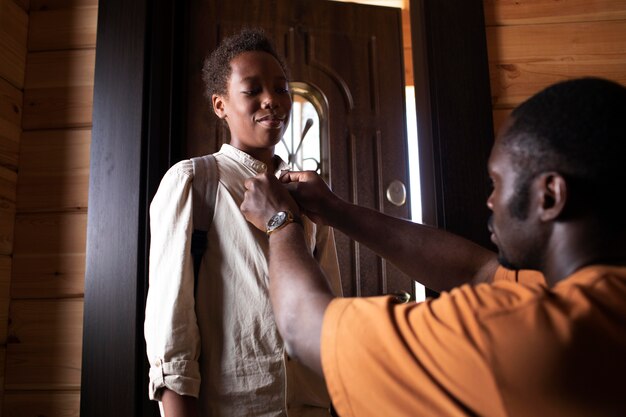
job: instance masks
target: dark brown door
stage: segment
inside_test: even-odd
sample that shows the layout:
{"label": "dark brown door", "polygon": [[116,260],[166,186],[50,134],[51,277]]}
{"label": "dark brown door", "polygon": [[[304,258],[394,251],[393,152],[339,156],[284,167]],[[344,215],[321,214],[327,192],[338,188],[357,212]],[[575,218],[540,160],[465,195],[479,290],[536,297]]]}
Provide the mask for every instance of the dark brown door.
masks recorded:
{"label": "dark brown door", "polygon": [[[220,39],[246,26],[262,27],[273,37],[279,50],[286,56],[292,80],[314,85],[326,98],[329,112],[328,125],[329,141],[326,153],[328,178],[333,190],[344,199],[399,217],[409,217],[408,194],[405,205],[397,206],[387,201],[386,190],[393,181],[401,181],[409,192],[406,142],[401,14],[399,9],[319,0],[247,0],[207,1],[191,1],[188,13],[186,65],[185,117],[185,138],[181,158],[217,151],[221,143],[228,141],[228,133],[213,115],[208,102],[203,96],[200,71],[204,57],[217,45]],[[336,238],[344,291],[347,296],[372,295],[403,291],[413,293],[412,281],[363,246],[351,241],[338,231]]]}

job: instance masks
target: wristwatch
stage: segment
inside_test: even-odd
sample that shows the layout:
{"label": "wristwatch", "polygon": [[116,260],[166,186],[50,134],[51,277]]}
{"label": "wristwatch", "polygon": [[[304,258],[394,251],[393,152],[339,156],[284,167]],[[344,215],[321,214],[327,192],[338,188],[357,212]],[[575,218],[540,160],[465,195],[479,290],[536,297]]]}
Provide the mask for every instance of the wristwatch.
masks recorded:
{"label": "wristwatch", "polygon": [[303,225],[300,218],[293,215],[293,213],[289,210],[285,210],[278,212],[271,217],[267,223],[266,232],[268,236],[273,232],[280,229],[289,224],[293,222]]}

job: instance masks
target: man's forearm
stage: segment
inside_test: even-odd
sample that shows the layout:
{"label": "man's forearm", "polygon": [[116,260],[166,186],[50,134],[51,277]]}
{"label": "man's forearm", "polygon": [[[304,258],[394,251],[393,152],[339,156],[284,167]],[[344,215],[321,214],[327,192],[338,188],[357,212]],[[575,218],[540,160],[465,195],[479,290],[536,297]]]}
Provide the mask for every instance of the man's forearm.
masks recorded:
{"label": "man's forearm", "polygon": [[331,289],[317,261],[310,255],[305,241],[302,227],[296,224],[291,224],[270,235],[270,296],[278,329],[285,342],[288,354],[321,375],[320,346],[321,329],[324,313],[333,296]]}
{"label": "man's forearm", "polygon": [[498,265],[496,254],[466,239],[442,230],[386,215],[377,211],[348,203],[342,200],[336,199],[327,208],[324,218],[326,223],[373,250],[382,257],[391,262],[410,277],[436,291],[448,290],[465,283],[476,283],[489,281]]}

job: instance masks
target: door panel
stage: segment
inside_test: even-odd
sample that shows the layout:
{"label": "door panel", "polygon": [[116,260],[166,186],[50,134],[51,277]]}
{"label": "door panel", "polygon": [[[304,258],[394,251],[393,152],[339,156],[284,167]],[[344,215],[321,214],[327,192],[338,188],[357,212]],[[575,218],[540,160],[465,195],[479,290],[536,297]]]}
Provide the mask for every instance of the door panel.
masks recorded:
{"label": "door panel", "polygon": [[[187,14],[186,63],[181,109],[185,123],[183,130],[185,139],[179,157],[189,157],[216,151],[228,138],[228,132],[213,114],[208,101],[204,96],[200,72],[204,58],[218,43],[220,39],[246,26],[263,27],[274,40],[279,51],[286,57],[292,80],[313,84],[326,98],[329,110],[328,178],[332,189],[344,199],[399,217],[409,217],[408,202],[399,207],[388,202],[385,193],[389,184],[397,179],[409,187],[406,144],[401,19],[400,9],[318,0],[233,0],[218,2],[206,1],[189,1]],[[345,296],[372,295],[401,291],[413,292],[411,280],[363,246],[351,241],[343,234],[335,232]]]}

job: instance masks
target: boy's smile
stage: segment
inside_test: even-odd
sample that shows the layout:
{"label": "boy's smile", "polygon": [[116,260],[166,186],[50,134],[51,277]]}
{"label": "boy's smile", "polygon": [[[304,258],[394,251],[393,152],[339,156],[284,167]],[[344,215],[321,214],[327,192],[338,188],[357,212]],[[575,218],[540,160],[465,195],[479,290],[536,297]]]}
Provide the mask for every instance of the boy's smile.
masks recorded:
{"label": "boy's smile", "polygon": [[278,114],[270,113],[257,119],[257,122],[270,129],[278,129],[282,127],[286,123],[287,119],[286,115],[279,116]]}
{"label": "boy's smile", "polygon": [[280,140],[283,135],[288,124],[292,103],[286,76],[276,59],[268,53],[259,51],[249,51],[240,54],[231,60],[230,64],[232,71],[229,79],[227,96],[213,95],[213,102],[214,110],[219,117],[226,121],[229,127],[231,137],[230,144],[258,159],[265,162],[273,156],[274,147]]}

